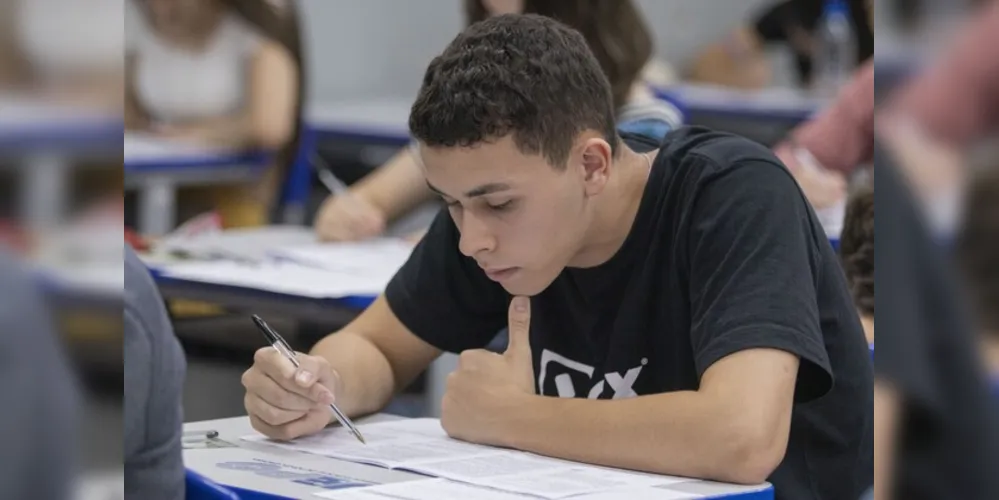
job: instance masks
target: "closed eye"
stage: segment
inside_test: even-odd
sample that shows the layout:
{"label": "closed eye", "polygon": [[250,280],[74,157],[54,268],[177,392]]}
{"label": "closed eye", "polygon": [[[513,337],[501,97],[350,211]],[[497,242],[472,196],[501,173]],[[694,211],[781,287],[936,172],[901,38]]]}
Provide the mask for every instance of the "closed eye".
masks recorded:
{"label": "closed eye", "polygon": [[487,204],[487,207],[491,210],[501,212],[509,209],[513,207],[514,200],[510,200],[500,204]]}

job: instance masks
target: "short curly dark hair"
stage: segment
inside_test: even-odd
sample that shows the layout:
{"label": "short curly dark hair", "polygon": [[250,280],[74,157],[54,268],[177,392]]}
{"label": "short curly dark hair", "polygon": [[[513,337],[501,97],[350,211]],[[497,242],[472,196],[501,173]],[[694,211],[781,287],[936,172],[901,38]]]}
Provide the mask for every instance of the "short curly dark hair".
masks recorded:
{"label": "short curly dark hair", "polygon": [[466,147],[503,138],[511,134],[519,150],[524,153],[542,155],[555,168],[565,167],[574,139],[584,130],[593,130],[602,134],[616,153],[618,145],[612,94],[609,82],[581,34],[555,20],[537,15],[511,15],[494,17],[471,25],[462,32],[429,65],[417,98],[411,110],[409,125],[412,137],[430,147]]}
{"label": "short curly dark hair", "polygon": [[861,313],[873,317],[875,312],[874,266],[875,250],[874,188],[873,183],[865,182],[852,193],[848,201],[843,228],[840,238],[840,257],[856,306]]}

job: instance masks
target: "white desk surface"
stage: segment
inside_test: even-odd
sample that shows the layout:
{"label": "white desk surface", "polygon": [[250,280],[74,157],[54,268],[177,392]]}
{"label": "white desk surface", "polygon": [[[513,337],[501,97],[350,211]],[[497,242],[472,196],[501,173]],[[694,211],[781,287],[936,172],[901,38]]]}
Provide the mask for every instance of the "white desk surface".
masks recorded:
{"label": "white desk surface", "polygon": [[[372,483],[386,483],[426,479],[426,476],[338,460],[279,448],[259,443],[246,442],[239,438],[254,433],[247,417],[236,417],[227,419],[188,423],[184,425],[184,432],[211,430],[217,431],[221,440],[234,446],[223,448],[197,448],[184,450],[184,459],[186,467],[221,484],[294,498],[309,498],[312,494],[324,491],[320,488],[295,483],[287,479],[268,477],[244,470],[230,470],[219,467],[220,463],[230,462],[263,461],[281,465],[283,469],[332,474],[343,478]],[[743,494],[760,493],[760,487],[732,485],[696,480],[671,486],[672,490],[701,495],[705,498],[737,498]],[[360,424],[398,419],[402,417],[380,414],[358,420]]]}
{"label": "white desk surface", "polygon": [[398,98],[359,100],[336,102],[337,101],[316,103],[309,106],[306,113],[306,123],[315,131],[321,134],[335,135],[335,134],[383,136],[387,138],[405,140],[409,138],[408,121],[412,99]]}
{"label": "white desk surface", "polygon": [[23,134],[27,130],[40,130],[56,128],[61,129],[78,128],[85,129],[106,126],[121,126],[122,121],[121,117],[94,109],[89,109],[56,104],[41,99],[22,96],[0,95],[0,134],[11,133]]}
{"label": "white desk surface", "polygon": [[240,158],[243,153],[224,149],[207,147],[187,142],[156,137],[151,135],[133,132],[124,133],[123,147],[124,161],[126,165],[160,164],[169,163],[187,163],[201,161],[215,161]]}

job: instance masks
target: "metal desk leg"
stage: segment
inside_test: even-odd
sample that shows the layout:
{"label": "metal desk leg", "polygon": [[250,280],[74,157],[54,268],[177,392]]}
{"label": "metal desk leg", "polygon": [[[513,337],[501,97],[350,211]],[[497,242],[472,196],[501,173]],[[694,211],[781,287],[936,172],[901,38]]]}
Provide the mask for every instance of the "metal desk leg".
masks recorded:
{"label": "metal desk leg", "polygon": [[40,154],[27,159],[21,177],[21,185],[20,214],[27,219],[29,227],[36,228],[52,227],[59,223],[64,214],[68,194],[66,190],[68,170],[67,159],[53,154]]}
{"label": "metal desk leg", "polygon": [[176,205],[176,187],[166,179],[151,179],[140,189],[139,226],[139,232],[148,235],[163,235],[168,233],[173,229]]}
{"label": "metal desk leg", "polygon": [[440,417],[440,409],[441,403],[446,387],[446,380],[448,375],[457,368],[459,356],[451,353],[445,353],[432,363],[427,372],[425,392],[425,408],[429,417]]}

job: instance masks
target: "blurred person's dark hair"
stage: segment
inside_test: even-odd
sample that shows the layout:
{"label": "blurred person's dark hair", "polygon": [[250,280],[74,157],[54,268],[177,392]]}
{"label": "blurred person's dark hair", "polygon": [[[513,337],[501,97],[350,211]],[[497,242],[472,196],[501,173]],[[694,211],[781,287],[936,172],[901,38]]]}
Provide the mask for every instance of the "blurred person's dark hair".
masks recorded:
{"label": "blurred person's dark hair", "polygon": [[289,52],[296,66],[298,82],[294,129],[290,140],[277,153],[277,165],[286,171],[295,160],[300,146],[302,132],[301,128],[302,116],[306,91],[307,74],[305,68],[303,52],[302,32],[299,19],[298,0],[285,0],[276,3],[268,0],[223,0],[226,5],[253,26],[259,30],[262,35],[280,44]]}
{"label": "blurred person's dark hair", "polygon": [[861,314],[873,317],[875,313],[874,265],[875,253],[874,185],[868,180],[858,185],[851,193],[848,199],[840,241],[840,257],[856,305]]}
{"label": "blurred person's dark hair", "polygon": [[964,219],[956,241],[956,254],[963,277],[968,289],[976,319],[982,329],[999,337],[999,160],[993,167],[981,169],[974,173],[966,194],[965,203],[962,211]]}
{"label": "blurred person's dark hair", "polygon": [[585,130],[598,131],[617,152],[618,139],[609,81],[580,33],[551,18],[537,15],[502,15],[473,24],[456,37],[429,65],[411,112],[409,125],[414,138],[430,147],[467,147],[511,135],[522,153],[543,155],[556,168],[563,168],[576,136]]}
{"label": "blurred person's dark hair", "polygon": [[[580,32],[609,80],[612,88],[614,109],[619,109],[625,105],[635,82],[639,80],[642,72],[652,56],[653,44],[651,35],[640,11],[632,0],[524,0],[523,13],[540,15],[556,19]],[[490,15],[480,0],[465,0],[466,21],[471,24],[487,19]]]}

